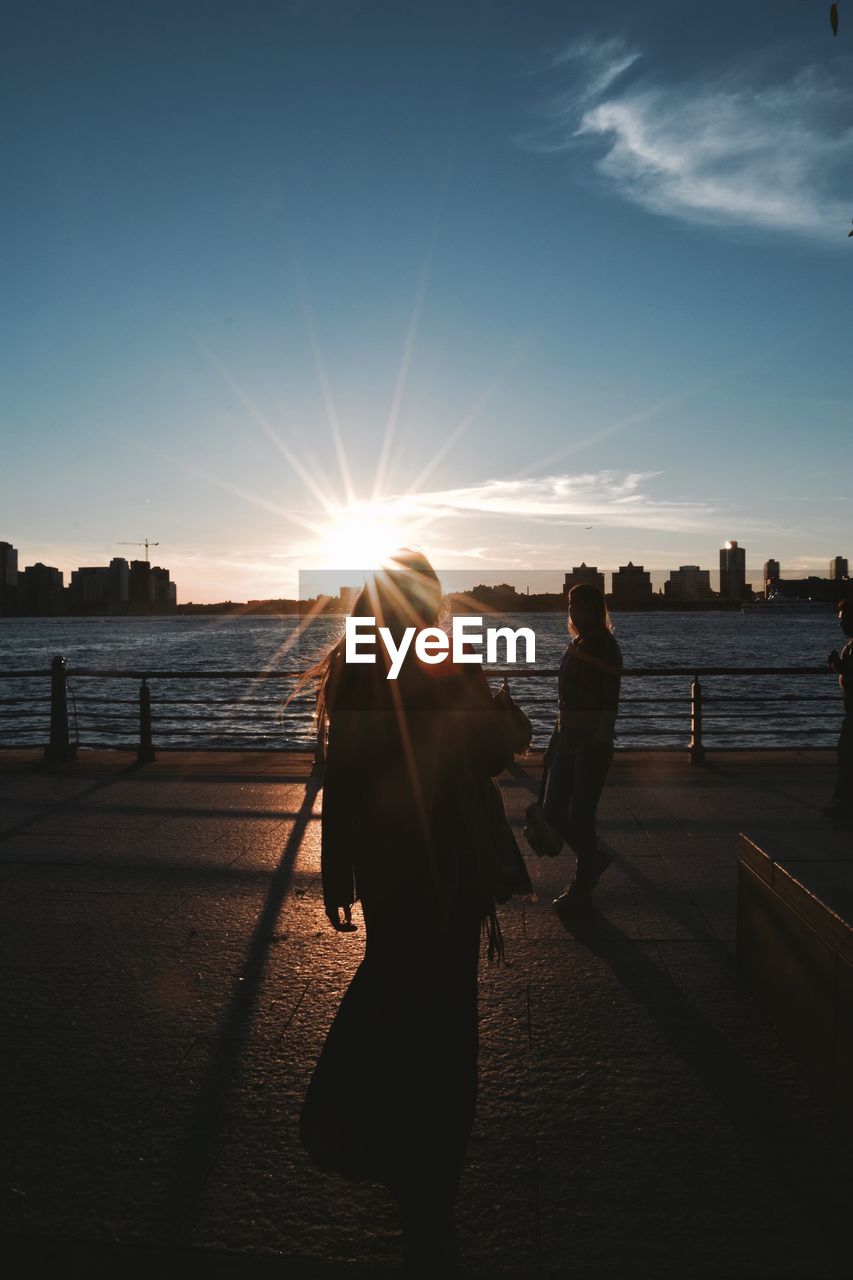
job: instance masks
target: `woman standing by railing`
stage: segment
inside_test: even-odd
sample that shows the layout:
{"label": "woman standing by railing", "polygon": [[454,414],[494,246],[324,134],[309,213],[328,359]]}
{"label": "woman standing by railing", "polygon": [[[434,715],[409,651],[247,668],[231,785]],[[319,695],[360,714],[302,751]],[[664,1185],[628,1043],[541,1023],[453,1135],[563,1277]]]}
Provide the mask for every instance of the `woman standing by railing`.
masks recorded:
{"label": "woman standing by railing", "polygon": [[603,593],[592,584],[579,584],[570,590],[568,626],[572,639],[561,661],[558,679],[559,722],[555,733],[543,807],[547,821],[566,841],[577,857],[576,877],[553,903],[560,912],[589,905],[592,890],[611,861],[609,854],[598,844],[595,819],[598,801],[613,758],[615,723],[618,711],[622,657],[612,629]]}
{"label": "woman standing by railing", "polygon": [[[339,1007],[305,1097],[300,1124],[304,1144],[314,1160],[327,1171],[386,1184],[400,1202],[408,1269],[424,1277],[450,1274],[456,1259],[453,1207],[473,1118],[477,1085],[477,974],[482,926],[489,935],[490,956],[501,949],[494,902],[531,887],[491,778],[513,759],[507,728],[479,665],[424,665],[409,652],[397,679],[387,680],[384,664],[348,665],[340,643],[319,666],[321,704],[329,725],[322,812],[322,881],[326,914],[334,929],[352,930],[352,905],[360,899],[367,931],[365,956]],[[424,555],[408,552],[395,555],[396,568],[376,575],[358,599],[352,613],[374,617],[398,639],[407,626],[434,627],[443,601],[438,579]]]}

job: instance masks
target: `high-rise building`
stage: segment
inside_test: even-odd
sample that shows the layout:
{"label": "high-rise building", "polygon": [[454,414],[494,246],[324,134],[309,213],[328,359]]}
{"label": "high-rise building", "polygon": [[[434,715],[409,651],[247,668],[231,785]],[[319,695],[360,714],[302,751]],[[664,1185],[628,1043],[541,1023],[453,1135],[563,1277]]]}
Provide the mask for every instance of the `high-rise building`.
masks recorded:
{"label": "high-rise building", "polygon": [[72,608],[86,611],[101,612],[107,608],[109,600],[110,578],[110,570],[103,566],[92,566],[90,567],[80,567],[72,572],[69,587],[69,602]]}
{"label": "high-rise building", "polygon": [[720,596],[724,599],[741,601],[744,597],[746,589],[745,568],[745,549],[737,544],[737,540],[729,540],[721,550],[719,556],[720,566]]}
{"label": "high-rise building", "polygon": [[150,571],[151,605],[156,612],[168,612],[170,607],[170,575],[169,570],[155,565]]}
{"label": "high-rise building", "polygon": [[18,557],[18,550],[7,542],[0,542],[0,614],[14,613],[17,609]]}
{"label": "high-rise building", "polygon": [[613,573],[612,584],[612,600],[615,605],[641,604],[650,601],[652,597],[652,589],[650,573],[644,570],[642,565],[634,565],[630,560],[627,565],[619,567],[617,571]]}
{"label": "high-rise building", "polygon": [[574,586],[584,584],[594,585],[604,592],[604,574],[599,572],[596,566],[587,566],[583,561],[580,566],[574,567],[571,572],[564,575],[564,593],[567,597],[569,592]]}
{"label": "high-rise building", "polygon": [[8,542],[0,541],[0,587],[16,587],[18,578],[18,550]]}
{"label": "high-rise building", "polygon": [[55,614],[61,611],[63,604],[63,573],[57,568],[39,562],[25,568],[18,576],[18,608],[21,613],[38,616]]}
{"label": "high-rise building", "polygon": [[672,600],[688,602],[707,600],[711,598],[713,594],[710,582],[710,570],[704,569],[694,565],[684,565],[670,572],[669,577],[664,586],[664,593],[666,597]]}
{"label": "high-rise building", "polygon": [[840,580],[848,578],[848,559],[839,555],[830,560],[829,567],[829,578],[832,580]]}
{"label": "high-rise building", "polygon": [[111,611],[115,613],[121,613],[126,610],[129,602],[129,566],[127,560],[121,557],[115,557],[110,561],[109,570],[109,602]]}
{"label": "high-rise building", "polygon": [[129,571],[127,561],[121,558],[114,558],[108,566],[81,567],[72,572],[68,592],[68,603],[73,610],[85,612],[119,614],[127,610],[129,595]]}
{"label": "high-rise building", "polygon": [[146,613],[150,611],[152,599],[151,567],[148,561],[135,560],[130,562],[128,580],[129,578],[129,606],[132,611]]}
{"label": "high-rise building", "polygon": [[[72,572],[68,593],[68,602],[72,610],[95,613],[123,614],[129,610],[131,598],[131,569],[124,557],[114,557],[108,566],[81,567]],[[153,605],[154,573],[145,561],[136,561],[133,568],[134,612],[149,613]],[[168,590],[161,587],[160,592],[164,605],[164,609],[168,609]],[[165,574],[168,583],[168,570],[156,570],[157,575]]]}
{"label": "high-rise building", "polygon": [[777,590],[780,581],[781,573],[779,561],[775,559],[769,559],[764,563],[763,574],[764,590],[765,596],[769,596],[773,591]]}

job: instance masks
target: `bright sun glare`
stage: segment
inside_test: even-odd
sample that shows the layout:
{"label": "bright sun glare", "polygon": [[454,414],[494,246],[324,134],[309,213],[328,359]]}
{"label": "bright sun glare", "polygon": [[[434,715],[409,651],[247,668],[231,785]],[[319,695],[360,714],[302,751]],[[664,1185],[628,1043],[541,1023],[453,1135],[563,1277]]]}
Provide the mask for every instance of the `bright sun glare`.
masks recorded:
{"label": "bright sun glare", "polygon": [[405,538],[400,528],[382,512],[377,503],[363,502],[336,511],[319,548],[323,569],[376,570],[396,548],[405,543]]}

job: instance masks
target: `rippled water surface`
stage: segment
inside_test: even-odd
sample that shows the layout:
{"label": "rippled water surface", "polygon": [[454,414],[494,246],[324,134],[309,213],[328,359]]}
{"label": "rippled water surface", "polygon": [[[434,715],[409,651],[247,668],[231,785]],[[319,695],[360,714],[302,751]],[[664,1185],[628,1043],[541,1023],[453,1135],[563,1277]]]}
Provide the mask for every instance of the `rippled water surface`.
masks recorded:
{"label": "rippled water surface", "polygon": [[[317,619],[299,635],[297,618],[223,616],[178,618],[54,618],[0,620],[0,670],[47,669],[54,654],[66,657],[70,668],[235,672],[301,670],[343,631],[343,618]],[[803,616],[726,613],[619,613],[614,620],[626,667],[711,666],[824,666],[829,651],[843,642],[836,616],[830,611]],[[295,747],[312,740],[312,710],[309,698],[280,707],[291,685],[287,680],[254,680],[242,675],[235,679],[150,679],[155,743],[174,746]],[[708,677],[705,681],[705,739],[708,745],[833,745],[842,708],[835,677],[827,673],[792,677]],[[625,677],[617,746],[684,746],[688,741],[690,677]],[[138,737],[138,680],[71,675],[71,729],[82,745],[134,743]],[[0,679],[0,745],[42,744],[48,732],[48,680],[43,676],[22,680]],[[490,625],[532,626],[537,636],[536,669],[556,667],[567,641],[564,615],[530,614],[489,618]],[[544,743],[554,719],[555,679],[513,679],[512,692],[534,720],[537,746]]]}

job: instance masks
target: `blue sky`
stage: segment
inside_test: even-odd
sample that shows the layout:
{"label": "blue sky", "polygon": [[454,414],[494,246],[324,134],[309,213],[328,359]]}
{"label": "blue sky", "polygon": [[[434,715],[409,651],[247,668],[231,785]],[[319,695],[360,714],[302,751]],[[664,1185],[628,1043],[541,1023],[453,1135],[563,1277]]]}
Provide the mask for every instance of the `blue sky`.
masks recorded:
{"label": "blue sky", "polygon": [[773,555],[792,569],[853,552],[848,506],[851,465],[850,284],[853,151],[851,20],[833,40],[824,3],[535,3],[117,2],[19,5],[5,14],[0,86],[3,132],[2,274],[3,458],[0,480],[0,536],[20,547],[22,563],[104,563],[125,539],[160,539],[156,558],[172,568],[182,600],[294,594],[299,568],[345,568],[398,539],[421,544],[439,566],[477,571],[567,568],[574,562],[715,565],[721,542],[737,537],[754,565]]}

